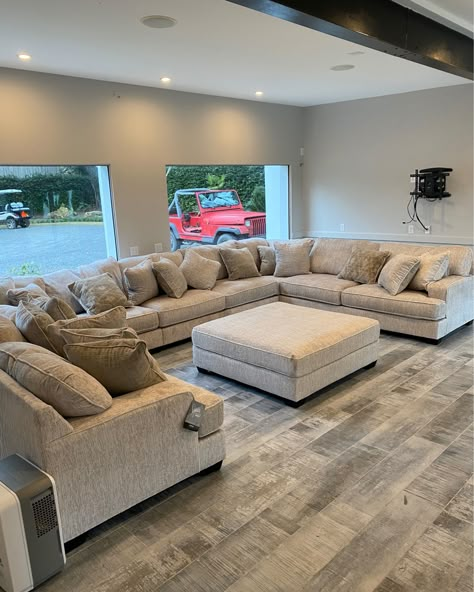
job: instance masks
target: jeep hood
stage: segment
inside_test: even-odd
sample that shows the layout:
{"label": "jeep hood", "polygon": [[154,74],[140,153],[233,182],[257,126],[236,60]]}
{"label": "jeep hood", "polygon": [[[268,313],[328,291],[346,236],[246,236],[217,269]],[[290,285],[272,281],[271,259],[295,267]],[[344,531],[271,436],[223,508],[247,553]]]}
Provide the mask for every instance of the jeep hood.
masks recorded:
{"label": "jeep hood", "polygon": [[220,209],[211,212],[207,211],[204,217],[212,224],[221,225],[244,224],[246,219],[266,217],[264,212],[250,212],[237,209],[232,210]]}

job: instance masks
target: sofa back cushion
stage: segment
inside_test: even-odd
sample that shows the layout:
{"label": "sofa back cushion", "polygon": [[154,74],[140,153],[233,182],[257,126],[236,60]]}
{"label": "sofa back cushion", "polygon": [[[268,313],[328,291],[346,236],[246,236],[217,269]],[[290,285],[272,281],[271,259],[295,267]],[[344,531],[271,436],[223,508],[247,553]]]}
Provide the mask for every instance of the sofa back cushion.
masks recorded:
{"label": "sofa back cushion", "polygon": [[22,342],[26,341],[22,334],[18,329],[14,323],[10,320],[4,317],[0,316],[0,343],[9,342]]}
{"label": "sofa back cushion", "polygon": [[7,291],[7,295],[10,304],[14,306],[18,306],[20,302],[28,302],[35,298],[42,297],[48,297],[48,296],[44,289],[38,285],[33,283],[32,283],[20,288],[14,288]]}
{"label": "sofa back cushion", "polygon": [[79,302],[70,291],[68,287],[70,284],[80,279],[79,275],[70,270],[61,270],[43,276],[45,286],[45,290],[48,296],[60,298],[66,302],[73,309],[75,313],[79,313],[84,312],[84,309]]}
{"label": "sofa back cushion", "polygon": [[117,261],[114,257],[108,257],[108,258],[96,261],[86,265],[83,265],[77,268],[77,274],[82,278],[88,278],[107,273],[111,275],[117,284],[117,285],[125,294],[125,288],[120,267]]}
{"label": "sofa back cushion", "polygon": [[380,249],[389,250],[394,255],[400,253],[415,256],[419,256],[425,254],[436,254],[449,253],[449,262],[447,275],[470,276],[473,263],[473,252],[471,247],[455,245],[435,246],[431,246],[419,244],[403,243],[381,243]]}
{"label": "sofa back cushion", "polygon": [[15,284],[12,278],[2,278],[0,281],[0,305],[10,305],[9,299],[7,294],[9,290],[15,289]]}
{"label": "sofa back cushion", "polygon": [[71,417],[89,415],[100,413],[110,407],[112,403],[112,398],[103,386],[95,379],[84,371],[65,360],[59,356],[40,347],[29,343],[6,343],[0,345],[0,368],[8,374],[22,386],[46,403],[50,405],[64,417]]}
{"label": "sofa back cushion", "polygon": [[[346,263],[351,255],[354,248],[362,248],[366,250],[379,250],[379,244],[364,240],[339,239],[331,238],[318,238],[315,242],[310,254],[310,270],[314,273],[320,273],[336,275],[340,273]],[[389,248],[383,250],[391,250]]]}

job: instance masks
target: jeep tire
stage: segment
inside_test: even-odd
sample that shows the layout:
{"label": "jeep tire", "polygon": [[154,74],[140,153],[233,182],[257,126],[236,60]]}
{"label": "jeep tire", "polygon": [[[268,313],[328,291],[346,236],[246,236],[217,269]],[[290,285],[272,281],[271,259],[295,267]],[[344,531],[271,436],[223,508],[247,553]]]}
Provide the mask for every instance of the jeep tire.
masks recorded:
{"label": "jeep tire", "polygon": [[232,234],[228,233],[223,233],[219,235],[216,241],[216,244],[220,244],[229,240],[236,240],[236,236]]}
{"label": "jeep tire", "polygon": [[179,249],[181,246],[181,241],[178,239],[177,238],[174,233],[173,230],[170,230],[170,241],[171,251],[175,251]]}

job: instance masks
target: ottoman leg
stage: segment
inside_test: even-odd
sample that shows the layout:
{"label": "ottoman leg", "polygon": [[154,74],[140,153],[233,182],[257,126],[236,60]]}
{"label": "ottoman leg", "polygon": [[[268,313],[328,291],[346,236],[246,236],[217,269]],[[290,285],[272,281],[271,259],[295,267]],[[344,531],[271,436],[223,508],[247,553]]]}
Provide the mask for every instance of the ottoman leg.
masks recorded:
{"label": "ottoman leg", "polygon": [[223,461],[219,461],[219,462],[207,468],[200,471],[199,475],[207,475],[213,472],[220,470],[222,466]]}
{"label": "ottoman leg", "polygon": [[212,372],[208,370],[198,366],[196,367],[199,373],[206,374],[212,374]]}
{"label": "ottoman leg", "polygon": [[375,367],[377,363],[377,360],[375,360],[375,361],[364,367],[364,369],[369,369]]}

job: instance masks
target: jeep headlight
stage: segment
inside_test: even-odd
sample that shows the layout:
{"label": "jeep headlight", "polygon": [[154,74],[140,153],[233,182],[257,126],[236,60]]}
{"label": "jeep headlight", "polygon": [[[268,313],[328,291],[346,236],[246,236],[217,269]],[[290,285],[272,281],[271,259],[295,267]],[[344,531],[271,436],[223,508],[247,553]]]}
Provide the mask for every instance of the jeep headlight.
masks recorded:
{"label": "jeep headlight", "polygon": [[245,225],[246,227],[250,227],[251,226],[251,222],[248,218],[246,221],[245,219]]}

